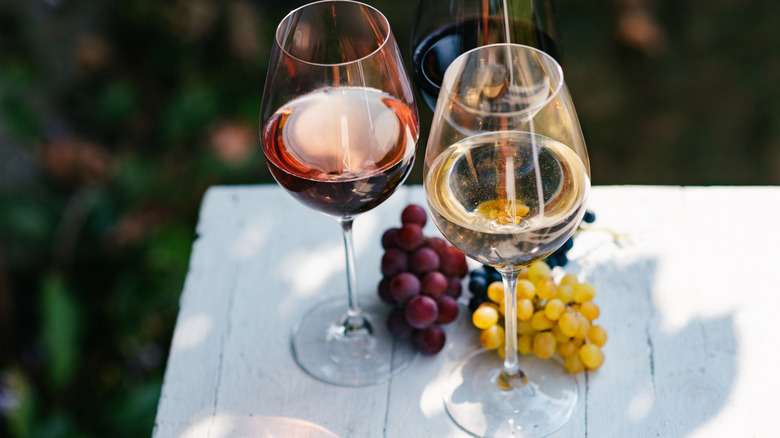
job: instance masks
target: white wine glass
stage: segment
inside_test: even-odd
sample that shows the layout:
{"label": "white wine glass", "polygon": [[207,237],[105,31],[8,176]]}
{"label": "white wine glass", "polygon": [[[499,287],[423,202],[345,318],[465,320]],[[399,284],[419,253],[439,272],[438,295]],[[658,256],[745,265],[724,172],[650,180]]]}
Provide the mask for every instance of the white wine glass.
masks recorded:
{"label": "white wine glass", "polygon": [[366,305],[360,305],[352,237],[354,217],[381,204],[402,184],[412,167],[419,133],[418,115],[409,78],[387,19],[373,7],[350,0],[327,0],[308,4],[292,11],[280,22],[275,35],[261,107],[261,140],[266,162],[276,181],[301,203],[319,212],[336,218],[341,225],[346,255],[347,291],[345,298],[325,302],[309,311],[292,330],[292,349],[296,362],[308,373],[321,381],[344,386],[363,386],[386,381],[413,361],[414,353],[410,346],[394,341],[384,325],[386,307],[376,299]]}
{"label": "white wine glass", "polygon": [[461,55],[447,68],[435,109],[425,156],[424,171],[425,192],[433,220],[444,236],[463,253],[483,264],[493,266],[501,273],[504,285],[504,360],[495,351],[482,349],[471,354],[455,368],[448,380],[444,396],[447,412],[460,427],[477,436],[504,436],[537,437],[550,434],[567,422],[575,408],[578,396],[577,380],[558,361],[540,359],[532,355],[517,356],[517,280],[522,268],[549,255],[572,235],[583,217],[590,188],[590,170],[584,139],[560,66],[551,56],[537,49],[517,44],[496,44],[479,47]]}

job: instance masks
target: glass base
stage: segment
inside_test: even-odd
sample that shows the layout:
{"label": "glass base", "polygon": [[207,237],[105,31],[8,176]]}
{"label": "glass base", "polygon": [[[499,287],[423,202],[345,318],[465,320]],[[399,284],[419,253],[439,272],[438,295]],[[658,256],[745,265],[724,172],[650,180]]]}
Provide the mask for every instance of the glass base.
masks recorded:
{"label": "glass base", "polygon": [[362,307],[362,314],[370,323],[370,329],[366,330],[345,331],[343,325],[348,307],[346,299],[335,299],[323,302],[308,311],[294,327],[291,340],[293,356],[300,367],[314,378],[330,384],[356,387],[383,383],[409,366],[416,354],[409,340],[395,340],[386,328],[386,321],[392,307],[375,299],[360,297],[366,303]]}
{"label": "glass base", "polygon": [[527,376],[527,384],[505,391],[499,387],[498,379],[503,367],[503,361],[494,350],[479,350],[469,356],[455,368],[448,380],[444,396],[445,406],[450,417],[464,430],[476,436],[505,437],[522,437],[526,438],[546,436],[561,428],[570,418],[576,407],[579,391],[576,377],[568,372],[559,361],[552,359],[544,360],[532,355],[522,355],[519,359],[520,368]]}

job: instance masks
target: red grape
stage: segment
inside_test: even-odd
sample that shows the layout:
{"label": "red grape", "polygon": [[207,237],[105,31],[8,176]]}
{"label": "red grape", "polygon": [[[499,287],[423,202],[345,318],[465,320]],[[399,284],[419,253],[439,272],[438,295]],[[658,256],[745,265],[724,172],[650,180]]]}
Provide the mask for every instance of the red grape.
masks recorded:
{"label": "red grape", "polygon": [[437,325],[433,325],[423,330],[418,330],[413,333],[413,342],[416,348],[422,353],[428,355],[432,355],[437,353],[442,350],[446,339],[445,334],[441,327]]}
{"label": "red grape", "polygon": [[427,214],[426,210],[422,207],[418,205],[414,204],[410,204],[404,208],[401,214],[401,223],[404,225],[412,223],[420,225],[422,227],[426,224],[427,218]]}
{"label": "red grape", "polygon": [[389,284],[389,292],[397,304],[403,305],[411,298],[420,294],[420,280],[413,274],[407,272],[403,272],[392,277]]}
{"label": "red grape", "polygon": [[432,298],[436,299],[444,295],[448,289],[448,280],[445,275],[438,271],[430,271],[421,279],[421,293],[432,297]]}
{"label": "red grape", "polygon": [[443,239],[437,237],[427,238],[425,245],[426,246],[434,250],[439,254],[443,248],[449,246],[447,242]]}
{"label": "red grape", "polygon": [[448,278],[448,287],[447,285],[446,295],[450,296],[456,299],[460,297],[462,292],[462,280],[457,276],[453,276]]}
{"label": "red grape", "polygon": [[426,247],[421,247],[412,253],[409,259],[409,269],[416,274],[420,275],[439,269],[440,265],[440,257],[433,249]]}
{"label": "red grape", "polygon": [[459,311],[458,303],[455,299],[446,295],[441,297],[437,300],[437,304],[439,313],[436,322],[440,324],[445,324],[449,323],[453,321],[457,318]]}
{"label": "red grape", "polygon": [[424,354],[432,355],[441,351],[445,343],[445,334],[440,325],[450,323],[458,317],[459,307],[457,300],[462,292],[462,278],[468,274],[468,267],[465,256],[441,237],[427,237],[422,233],[427,221],[427,212],[422,206],[411,204],[405,207],[401,214],[401,227],[389,228],[382,234],[381,243],[385,252],[380,263],[383,277],[378,286],[378,294],[382,300],[396,306],[389,315],[386,322],[387,328],[393,336],[400,339],[411,338],[417,350]]}
{"label": "red grape", "polygon": [[389,289],[390,279],[389,277],[383,277],[378,286],[378,295],[382,301],[394,305],[395,301],[391,294]]}
{"label": "red grape", "polygon": [[395,236],[399,230],[398,228],[390,228],[385,231],[382,236],[381,242],[383,249],[396,248],[397,246],[395,242]]}
{"label": "red grape", "polygon": [[399,229],[395,236],[395,242],[400,248],[410,252],[413,251],[425,243],[425,238],[421,227],[417,224],[406,224]]}
{"label": "red grape", "polygon": [[381,260],[381,271],[384,276],[391,277],[395,275],[408,270],[409,266],[409,256],[403,251],[396,248],[388,248],[386,251]]}
{"label": "red grape", "polygon": [[438,316],[438,308],[436,302],[433,298],[423,295],[418,295],[409,300],[404,307],[404,310],[407,321],[412,327],[419,329],[423,329],[428,327],[435,322]]}
{"label": "red grape", "polygon": [[407,322],[402,308],[395,308],[388,317],[387,322],[387,327],[392,336],[397,338],[404,339],[410,337],[414,330]]}
{"label": "red grape", "polygon": [[468,273],[468,264],[467,266],[465,255],[456,248],[450,246],[443,249],[440,253],[440,268],[443,273],[449,276],[457,276],[461,278],[465,277]]}

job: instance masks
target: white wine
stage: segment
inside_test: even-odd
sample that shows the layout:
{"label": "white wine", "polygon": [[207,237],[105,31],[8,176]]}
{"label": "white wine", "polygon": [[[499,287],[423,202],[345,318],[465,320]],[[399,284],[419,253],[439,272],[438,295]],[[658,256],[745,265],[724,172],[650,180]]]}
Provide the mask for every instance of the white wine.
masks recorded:
{"label": "white wine", "polygon": [[[460,250],[481,263],[498,267],[524,265],[544,257],[559,247],[572,235],[585,211],[585,205],[590,188],[588,170],[582,160],[572,149],[561,143],[541,135],[515,131],[482,133],[462,140],[446,149],[432,164],[425,181],[425,189],[434,222],[446,238]],[[538,157],[534,157],[533,148],[538,148]]]}

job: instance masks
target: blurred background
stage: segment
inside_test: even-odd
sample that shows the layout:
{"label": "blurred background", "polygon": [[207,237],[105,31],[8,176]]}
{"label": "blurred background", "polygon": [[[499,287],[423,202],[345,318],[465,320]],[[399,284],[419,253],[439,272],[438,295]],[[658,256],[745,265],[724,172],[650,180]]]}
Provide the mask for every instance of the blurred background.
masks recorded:
{"label": "blurred background", "polygon": [[[273,183],[258,149],[258,114],[273,31],[281,18],[304,0],[0,0],[0,437],[133,437],[150,435],[202,195],[210,185]],[[768,0],[555,0],[563,37],[563,68],[588,141],[594,184],[766,185],[780,182],[780,3]],[[415,0],[366,0],[386,14],[407,60]],[[431,112],[421,103],[422,131],[427,132]],[[420,183],[420,160],[408,183]]]}

